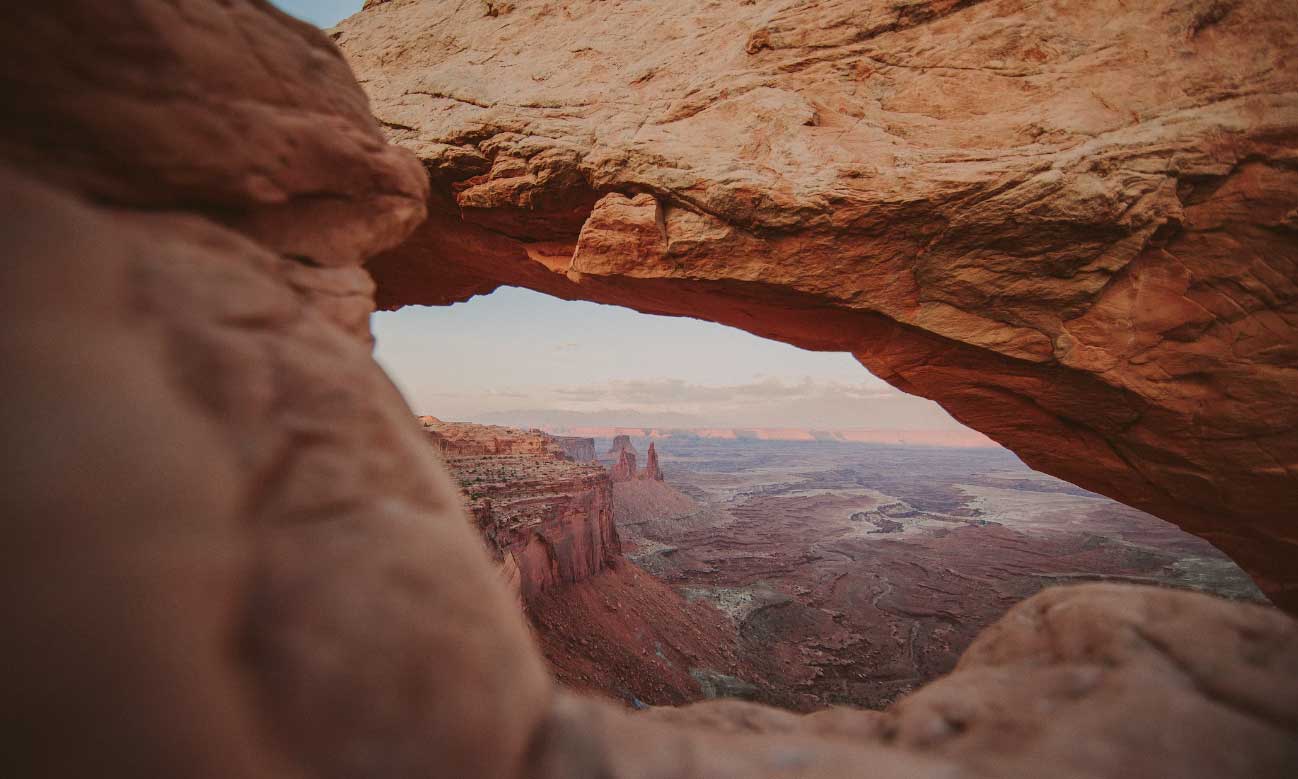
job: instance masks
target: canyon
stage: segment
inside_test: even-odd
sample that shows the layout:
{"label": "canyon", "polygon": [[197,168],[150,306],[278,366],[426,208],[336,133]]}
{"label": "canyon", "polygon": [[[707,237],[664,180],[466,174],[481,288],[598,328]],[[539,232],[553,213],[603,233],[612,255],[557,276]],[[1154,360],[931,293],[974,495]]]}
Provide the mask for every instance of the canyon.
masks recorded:
{"label": "canyon", "polygon": [[1267,603],[1247,575],[1215,548],[1163,521],[1030,470],[1003,450],[972,450],[832,443],[679,440],[664,448],[667,482],[614,484],[615,514],[626,555],[694,601],[713,604],[729,616],[743,685],[734,689],[746,699],[799,711],[814,711],[832,705],[852,705],[877,710],[952,671],[975,637],[1015,604],[1051,586],[1086,581],[1133,583],[1192,589],[1247,602]]}
{"label": "canyon", "polygon": [[1294,217],[1298,196],[1298,72],[1286,54],[1298,46],[1298,23],[1286,9],[1263,1],[1173,0],[1025,5],[1017,0],[765,3],[510,3],[491,7],[395,0],[375,5],[330,31],[360,78],[391,143],[416,155],[430,173],[429,218],[400,246],[369,260],[379,307],[451,303],[505,284],[656,313],[702,317],[806,348],[851,352],[877,377],[942,404],[956,418],[1013,450],[1030,465],[1178,524],[1232,554],[1280,606],[1298,611],[1298,435],[1298,253]]}
{"label": "canyon", "polygon": [[[1122,582],[1188,589],[1252,603],[1268,603],[1244,572],[1212,546],[1160,520],[1028,469],[1003,450],[864,445],[857,443],[612,436],[599,463],[576,463],[546,432],[418,418],[454,477],[479,530],[521,604],[554,676],[570,687],[635,706],[678,705],[708,698],[738,698],[806,713],[841,704],[880,711],[953,670],[966,649],[1009,608],[1048,587],[1083,581]],[[667,482],[656,447],[665,441],[673,479]],[[646,468],[636,471],[637,442],[646,452]],[[579,439],[581,452],[596,451],[596,439]]]}
{"label": "canyon", "polygon": [[[12,109],[0,128],[0,184],[5,200],[0,296],[7,531],[0,570],[7,775],[232,777],[907,777],[1291,777],[1298,768],[1298,429],[1295,214],[1298,210],[1298,22],[1287,6],[1258,0],[785,2],[378,1],[327,34],[260,1],[56,0],[12,5],[0,33],[0,94]],[[678,492],[698,504],[721,503],[733,520],[682,528],[669,449],[661,450],[665,477],[612,484],[611,504],[638,507],[623,541],[645,565],[714,578],[669,626],[658,603],[632,600],[657,580],[608,560],[602,488],[555,459],[554,476],[591,501],[567,548],[594,575],[565,589],[562,556],[524,553],[567,666],[555,671],[502,571],[534,506],[564,522],[563,500],[509,491],[515,476],[465,463],[500,494],[499,546],[487,545],[446,462],[497,436],[430,435],[371,356],[374,307],[448,303],[504,285],[728,324],[805,348],[846,351],[895,387],[931,398],[1038,469],[1181,526],[1232,557],[1276,607],[1148,583],[1221,581],[1213,563],[1173,569],[1093,511],[1092,497],[1052,488],[1073,542],[1034,548],[1018,493],[1041,489],[983,471],[917,493],[877,478],[852,488],[834,466],[729,485],[697,466]],[[721,694],[784,678],[799,712],[857,694],[892,702],[882,711],[830,705],[807,715],[733,699],[642,710],[573,688],[610,688],[620,674],[660,674],[664,701],[692,685]],[[750,671],[743,647],[702,652],[727,587],[752,595],[768,577],[791,592],[740,622],[778,658]],[[1016,583],[954,605],[942,591],[904,600],[866,567],[854,578],[836,550],[892,579],[910,568],[966,599],[971,552],[997,556]],[[917,625],[913,655],[865,680],[840,671],[871,642],[911,644],[873,631],[902,615]],[[940,672],[968,635],[942,627],[957,609],[990,620],[945,675],[908,693],[912,672]],[[616,648],[653,630],[664,649],[635,663]],[[793,558],[812,555],[846,576],[797,580]],[[1072,582],[1083,563],[1116,580],[1052,586],[1011,605],[1051,576]],[[615,639],[582,655],[580,623]],[[819,647],[794,637],[799,623],[826,633]],[[887,544],[904,545],[900,564],[877,556]],[[517,446],[564,450],[541,436]]]}
{"label": "canyon", "polygon": [[612,483],[602,467],[570,461],[561,444],[542,432],[463,423],[449,423],[426,416],[418,419],[431,444],[443,455],[445,465],[466,500],[466,508],[502,569],[505,579],[523,602],[530,602],[547,589],[584,581],[612,566],[622,553],[613,515]]}
{"label": "canyon", "polygon": [[567,685],[625,703],[675,705],[702,699],[698,678],[732,678],[739,672],[729,620],[712,605],[691,602],[623,556],[616,522],[614,491],[629,484],[662,481],[655,453],[651,448],[649,469],[637,475],[630,442],[619,438],[612,448],[620,457],[609,472],[602,465],[574,461],[595,449],[593,438],[557,439],[539,431],[440,420],[425,415],[417,421],[460,489],[468,512],[533,628],[538,643],[555,678]]}

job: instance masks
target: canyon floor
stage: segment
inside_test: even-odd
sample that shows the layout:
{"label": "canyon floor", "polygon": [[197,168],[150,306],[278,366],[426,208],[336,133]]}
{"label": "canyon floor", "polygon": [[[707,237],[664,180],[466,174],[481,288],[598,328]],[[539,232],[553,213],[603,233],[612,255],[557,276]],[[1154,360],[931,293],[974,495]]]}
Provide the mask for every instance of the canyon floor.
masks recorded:
{"label": "canyon floor", "polygon": [[[615,484],[615,514],[626,555],[693,603],[712,605],[726,616],[735,653],[723,649],[731,676],[697,679],[706,695],[743,697],[801,712],[839,703],[878,709],[950,670],[973,638],[1014,604],[1050,585],[1095,580],[1149,583],[1198,589],[1238,599],[1263,599],[1246,575],[1212,546],[1156,518],[1027,468],[1006,450],[672,438],[657,443],[667,481]],[[656,702],[655,691],[628,689],[618,693]],[[647,440],[633,444],[644,453]]]}

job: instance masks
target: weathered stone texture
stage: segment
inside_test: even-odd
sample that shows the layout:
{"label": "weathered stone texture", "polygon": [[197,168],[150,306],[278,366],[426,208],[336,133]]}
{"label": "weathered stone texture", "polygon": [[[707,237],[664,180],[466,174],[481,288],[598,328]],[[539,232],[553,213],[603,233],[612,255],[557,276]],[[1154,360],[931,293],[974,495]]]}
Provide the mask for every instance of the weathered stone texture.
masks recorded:
{"label": "weathered stone texture", "polygon": [[[1016,608],[947,678],[884,715],[834,712],[797,721],[767,711],[744,733],[650,719],[557,692],[436,455],[368,351],[366,256],[401,242],[420,217],[427,181],[416,160],[380,139],[361,92],[324,36],[257,1],[56,0],[13,5],[0,32],[0,97],[15,110],[0,127],[2,214],[0,296],[6,534],[0,571],[0,694],[8,713],[5,776],[521,777],[1004,776],[1114,776],[1164,760],[1183,776],[1292,777],[1296,769],[1295,623],[1271,610],[1140,588],[1083,587],[1051,591]],[[1279,4],[957,3],[750,5],[388,2],[373,4],[342,36],[370,78],[381,118],[417,151],[432,175],[434,215],[410,243],[454,253],[375,262],[380,295],[455,296],[507,280],[659,310],[706,315],[807,344],[855,349],[892,380],[949,398],[1011,398],[1042,430],[1073,429],[1050,446],[1079,458],[1079,476],[1154,487],[1169,517],[1193,500],[1216,518],[1201,529],[1265,542],[1252,566],[1276,593],[1292,519],[1292,290],[1292,19]],[[633,213],[591,226],[589,265],[554,247],[577,239],[590,203]],[[625,257],[616,232],[646,247],[649,208],[665,230],[662,257]],[[979,423],[1030,455],[1035,437]],[[497,60],[517,79],[484,78]],[[461,197],[471,219],[440,208]]]}
{"label": "weathered stone texture", "polygon": [[871,2],[515,2],[491,14],[480,4],[391,0],[346,21],[337,35],[394,143],[418,154],[431,174],[430,219],[407,244],[372,261],[381,307],[454,301],[507,283],[659,313],[704,317],[809,348],[848,351],[897,387],[938,400],[958,418],[1010,447],[1035,467],[1155,513],[1211,540],[1239,560],[1277,604],[1298,610],[1298,228],[1298,19],[1286,5],[1256,0],[1180,0],[1023,3],[1019,0]]}

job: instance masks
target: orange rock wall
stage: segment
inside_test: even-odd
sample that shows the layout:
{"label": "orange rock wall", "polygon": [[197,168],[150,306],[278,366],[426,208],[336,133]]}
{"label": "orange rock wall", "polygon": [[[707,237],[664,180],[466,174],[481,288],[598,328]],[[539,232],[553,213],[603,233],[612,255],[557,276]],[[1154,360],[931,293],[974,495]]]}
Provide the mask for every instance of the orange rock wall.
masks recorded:
{"label": "orange rock wall", "polygon": [[618,460],[610,470],[610,475],[613,482],[624,482],[633,480],[637,477],[636,462],[636,456],[632,450],[628,448],[619,450]]}
{"label": "orange rock wall", "polygon": [[1298,48],[1298,20],[1284,4],[1255,0],[1047,1],[941,0],[722,4],[690,0],[651,3],[523,1],[492,6],[388,1],[346,21],[336,34],[394,143],[419,155],[431,177],[430,218],[402,247],[370,260],[380,307],[453,302],[507,284],[658,313],[707,318],[811,349],[847,351],[896,387],[937,400],[958,418],[1014,450],[1033,466],[1159,515],[1211,540],[1238,560],[1278,604],[1298,610],[1298,226],[1298,76],[1289,53]]}
{"label": "orange rock wall", "polygon": [[[487,778],[859,776],[864,765],[877,777],[1038,777],[1044,764],[1062,776],[1292,777],[1298,764],[1296,623],[1275,611],[1154,588],[1087,586],[1055,589],[1020,606],[978,642],[955,673],[885,714],[835,710],[801,719],[763,708],[662,710],[641,715],[558,690],[463,508],[455,486],[370,351],[371,282],[360,262],[401,242],[422,216],[429,178],[415,157],[384,143],[364,95],[326,36],[259,1],[50,0],[9,5],[0,34],[0,95],[11,112],[1,124],[0,361],[5,367],[0,436],[11,448],[0,476],[7,512],[0,570],[0,697],[17,718],[3,758],[6,776],[483,777]],[[1153,75],[1168,62],[1190,75],[1220,59],[1184,62],[1166,57],[1164,27],[1203,47],[1242,23],[1250,33],[1237,76],[1239,101],[1265,109],[1289,71],[1266,63],[1289,39],[1288,17],[1261,18],[1263,4],[1096,5],[1112,19],[1138,12],[1150,23],[1115,53],[1152,46],[1142,66]],[[753,56],[774,56],[799,40],[788,15],[815,5],[758,6],[770,28],[763,36],[729,25]],[[518,244],[439,211],[419,241],[446,240],[472,250]],[[555,78],[568,78],[567,57],[596,55],[589,19],[574,20],[582,46],[514,47]],[[487,171],[460,146],[497,135],[486,121],[447,141],[439,176],[463,180]],[[860,7],[883,14],[890,30],[912,29],[960,2]],[[422,22],[397,28],[432,50],[493,41]],[[1090,52],[1086,42],[1123,25],[1073,24],[1043,52]],[[1112,105],[1169,94],[1156,78],[1120,81],[1102,97]],[[440,289],[461,270],[411,262],[412,289]],[[1242,367],[1260,364],[1270,335],[1230,342]],[[450,4],[387,0],[361,15],[449,10]],[[651,26],[690,44],[692,18],[663,12]],[[461,4],[502,25],[530,3]],[[1256,196],[1211,241],[1248,237]],[[417,104],[447,93],[439,83],[405,84]],[[389,36],[370,50],[400,66],[401,37]],[[532,176],[562,185],[564,156],[549,152],[557,178],[538,166]],[[980,20],[959,20],[974,38],[998,29]],[[1092,4],[1056,4],[1063,23]],[[1149,156],[1117,165],[1139,180]],[[1247,527],[1247,516],[1227,513],[1216,527]],[[702,12],[747,15],[755,9],[742,3]],[[1224,480],[1235,471],[1214,459],[1205,473]],[[1266,119],[1265,110],[1237,116],[1246,129]],[[1274,226],[1254,229],[1263,244],[1285,233]],[[475,270],[460,277],[469,286],[494,283]],[[757,301],[730,316],[773,313]],[[767,139],[748,137],[749,154],[763,154]],[[639,48],[653,56],[679,57],[680,49]],[[682,57],[676,74],[706,72]],[[1287,424],[1283,404],[1274,401],[1277,430]],[[1256,382],[1231,385],[1246,402]],[[677,305],[703,302],[677,290]],[[634,24],[599,28],[632,35]],[[672,74],[643,71],[641,83]],[[690,102],[669,109],[688,119]]]}
{"label": "orange rock wall", "polygon": [[613,515],[611,483],[601,478],[594,484],[572,492],[562,506],[557,506],[553,516],[539,526],[520,533],[508,535],[503,553],[511,556],[519,572],[519,590],[526,603],[541,593],[563,585],[581,582],[610,567],[621,557],[621,550]]}
{"label": "orange rock wall", "polygon": [[542,459],[565,459],[563,447],[552,437],[539,431],[526,431],[508,427],[467,423],[445,422],[430,416],[422,416],[417,419],[428,440],[445,456],[452,457],[483,455],[530,455]]}
{"label": "orange rock wall", "polygon": [[[506,427],[442,421],[432,417],[419,417],[419,425],[459,485],[472,517],[525,604],[542,592],[566,584],[582,582],[620,558],[621,550],[613,515],[612,484],[608,473],[600,466],[573,462],[558,439],[538,431],[527,431]],[[579,439],[593,452],[593,440]]]}

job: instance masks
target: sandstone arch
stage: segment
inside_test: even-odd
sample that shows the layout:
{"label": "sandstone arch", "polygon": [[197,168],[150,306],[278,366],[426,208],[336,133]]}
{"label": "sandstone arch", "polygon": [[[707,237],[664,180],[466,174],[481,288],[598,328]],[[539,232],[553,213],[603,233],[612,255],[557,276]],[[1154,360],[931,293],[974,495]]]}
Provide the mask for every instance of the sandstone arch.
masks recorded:
{"label": "sandstone arch", "polygon": [[1156,514],[1212,541],[1238,561],[1278,605],[1298,609],[1298,267],[1298,71],[1286,53],[1298,46],[1298,27],[1289,11],[1262,2],[1050,3],[928,1],[903,3],[518,3],[491,15],[477,6],[392,0],[351,18],[333,33],[364,84],[392,141],[421,157],[433,183],[429,221],[404,245],[371,261],[380,307],[446,303],[507,284],[658,313],[706,318],[807,348],[853,352],[871,371],[906,391],[930,397],[1037,468]]}
{"label": "sandstone arch", "polygon": [[[372,282],[359,263],[401,243],[421,221],[430,193],[418,161],[385,143],[345,63],[320,33],[256,1],[61,0],[15,6],[0,31],[1,95],[14,110],[0,126],[4,263],[0,265],[0,351],[6,371],[0,425],[6,445],[3,591],[6,775],[251,776],[845,776],[867,768],[878,776],[1036,776],[1044,763],[1066,776],[1116,775],[1129,768],[1285,777],[1296,764],[1298,627],[1278,612],[1189,594],[1119,587],[1062,588],[1021,605],[975,647],[956,674],[890,714],[834,711],[799,719],[764,710],[690,709],[643,719],[556,690],[405,406],[368,354]],[[446,239],[474,253],[461,290],[493,283],[481,268],[494,255],[517,261],[518,240],[448,225]],[[731,300],[733,317],[764,318],[780,287],[746,299],[643,284],[646,302]],[[1251,5],[1199,15],[1190,31],[1204,36]],[[828,311],[784,300],[811,334]],[[779,49],[780,28],[747,40],[755,56]],[[543,280],[565,278],[534,262],[519,267]],[[491,3],[490,18],[508,17],[518,3]],[[394,265],[373,265],[390,293]],[[370,13],[396,12],[412,3],[388,0]],[[437,209],[421,240],[451,212]],[[903,21],[924,21],[922,2]]]}

